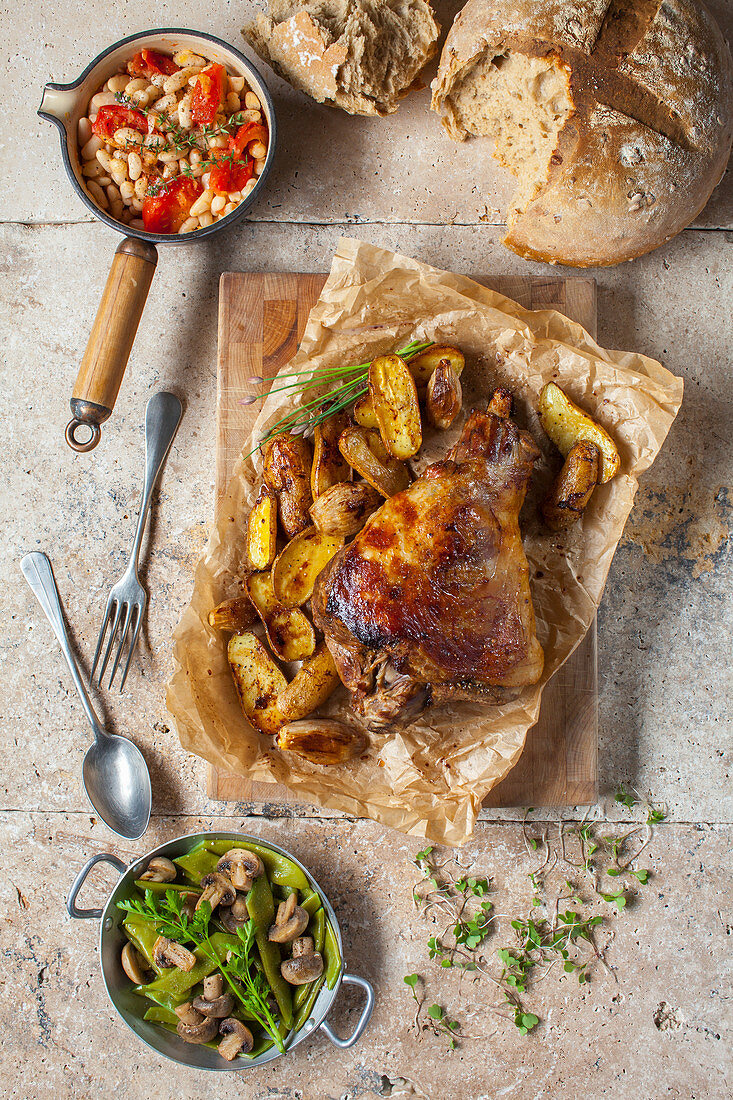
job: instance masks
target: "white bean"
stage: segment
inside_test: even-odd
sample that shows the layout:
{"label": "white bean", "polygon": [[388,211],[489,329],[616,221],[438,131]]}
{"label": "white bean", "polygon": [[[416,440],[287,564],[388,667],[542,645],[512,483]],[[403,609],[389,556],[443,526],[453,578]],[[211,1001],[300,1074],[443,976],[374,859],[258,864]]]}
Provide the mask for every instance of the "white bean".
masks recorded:
{"label": "white bean", "polygon": [[144,198],[147,190],[147,178],[144,176],[137,178],[134,189],[135,195],[140,200]]}
{"label": "white bean", "polygon": [[111,174],[114,183],[119,187],[127,181],[127,166],[121,163],[119,168],[113,167]]}
{"label": "white bean", "polygon": [[219,214],[226,204],[226,199],[224,195],[216,195],[211,203],[210,209],[212,214]]}
{"label": "white bean", "polygon": [[110,211],[112,216],[117,220],[120,220],[123,214],[124,210],[124,206],[122,202],[118,201],[119,202],[112,203]]}
{"label": "white bean", "polygon": [[228,198],[228,202],[239,203],[241,200],[242,196],[241,192],[237,191],[229,193]]}
{"label": "white bean", "polygon": [[96,93],[91,99],[89,106],[89,114],[98,113],[99,109],[103,106],[113,105],[117,103],[116,97],[113,93],[106,91]]}
{"label": "white bean", "polygon": [[174,178],[178,173],[177,164],[171,163],[166,163],[163,169],[162,176],[163,180],[170,180]]}
{"label": "white bean", "polygon": [[186,130],[191,130],[193,123],[191,109],[191,95],[186,93],[178,105],[178,118],[180,126]]}
{"label": "white bean", "polygon": [[134,183],[129,180],[124,180],[119,184],[121,197],[125,201],[131,200],[135,195],[135,190]]}
{"label": "white bean", "polygon": [[199,224],[199,219],[196,217],[189,217],[182,225],[178,233],[188,233],[198,228]]}
{"label": "white bean", "polygon": [[222,135],[215,135],[210,137],[206,138],[208,148],[226,148],[229,139]]}
{"label": "white bean", "polygon": [[241,76],[234,76],[230,75],[228,78],[228,86],[230,90],[237,93],[241,93],[243,91],[245,84],[245,78]]}
{"label": "white bean", "polygon": [[167,165],[178,160],[179,155],[177,151],[173,150],[164,150],[159,152],[158,158],[163,164]]}
{"label": "white bean", "polygon": [[206,171],[201,178],[202,186],[207,190],[209,189],[210,177],[210,173]]}
{"label": "white bean", "polygon": [[267,148],[264,143],[258,140],[256,140],[249,143],[248,148],[250,155],[256,160],[265,159],[267,152]]}
{"label": "white bean", "polygon": [[87,191],[94,200],[102,209],[106,210],[110,207],[105,193],[99,185],[94,180],[87,180]]}
{"label": "white bean", "polygon": [[212,214],[208,211],[200,215],[199,220],[200,226],[203,228],[207,227],[213,223],[214,219]]}
{"label": "white bean", "polygon": [[140,90],[133,92],[130,98],[138,107],[147,108],[151,102],[151,98],[146,89]]}
{"label": "white bean", "polygon": [[177,105],[177,98],[173,93],[168,95],[165,95],[158,99],[155,106],[156,112],[161,113],[167,113],[173,110]]}
{"label": "white bean", "polygon": [[143,208],[143,202],[141,198],[136,198],[132,200],[131,206],[136,212],[141,212]]}
{"label": "white bean", "polygon": [[193,66],[200,67],[204,67],[206,63],[204,58],[194,53],[189,49],[185,49],[173,55],[173,60],[176,65],[184,68]]}
{"label": "white bean", "polygon": [[238,204],[230,202],[226,204],[221,214],[221,217],[225,217],[235,209]]}
{"label": "white bean", "polygon": [[111,169],[112,158],[109,153],[101,147],[96,154],[96,159],[105,170],[108,173]]}
{"label": "white bean", "polygon": [[251,192],[257,184],[258,181],[256,177],[250,179],[247,183],[242,193],[242,198],[246,198]]}
{"label": "white bean", "polygon": [[162,73],[154,73],[150,78],[150,83],[158,89],[162,89],[163,86],[167,78],[167,75]]}
{"label": "white bean", "polygon": [[99,186],[104,187],[108,186],[112,181],[108,175],[104,174],[104,175],[97,177],[96,181]]}
{"label": "white bean", "polygon": [[147,89],[149,81],[145,78],[139,77],[130,80],[125,89],[127,94],[131,96],[135,92]]}
{"label": "white bean", "polygon": [[96,160],[85,162],[82,168],[82,174],[85,178],[96,179],[104,174],[104,170]]}
{"label": "white bean", "polygon": [[264,168],[265,164],[265,159],[259,159],[255,160],[254,169],[255,176],[258,177],[260,176]]}
{"label": "white bean", "polygon": [[106,187],[106,194],[110,203],[121,202],[121,195],[118,187],[113,183],[112,183]]}
{"label": "white bean", "polygon": [[130,220],[130,228],[140,229],[144,229],[144,223],[142,219],[134,218]]}
{"label": "white bean", "polygon": [[128,209],[124,209],[122,214],[121,219],[124,223],[129,225],[132,219],[132,211]]}
{"label": "white bean", "polygon": [[201,215],[208,210],[214,197],[214,191],[206,189],[195,201],[190,208],[190,216],[197,216]]}
{"label": "white bean", "polygon": [[249,109],[258,110],[260,109],[261,105],[259,98],[254,92],[248,91],[245,96],[245,107]]}
{"label": "white bean", "polygon": [[262,112],[257,109],[248,109],[242,112],[243,120],[246,122],[253,122],[258,123],[262,121]]}
{"label": "white bean", "polygon": [[77,136],[79,145],[84,146],[90,139],[92,135],[92,128],[90,120],[86,117],[83,117],[79,119],[77,126]]}
{"label": "white bean", "polygon": [[163,89],[166,94],[171,94],[177,92],[187,84],[190,78],[198,74],[200,70],[200,66],[188,66],[169,76],[167,78],[163,85]]}
{"label": "white bean", "polygon": [[114,93],[121,93],[126,90],[130,82],[130,78],[128,74],[119,73],[110,78],[108,82],[109,90]]}
{"label": "white bean", "polygon": [[96,159],[96,155],[99,150],[103,148],[103,141],[96,135],[92,135],[92,136],[81,149],[81,156],[84,161],[90,161]]}
{"label": "white bean", "polygon": [[231,92],[227,94],[226,105],[227,109],[231,114],[240,110],[240,102],[239,95],[235,92]]}
{"label": "white bean", "polygon": [[128,144],[137,145],[142,144],[143,136],[140,132],[130,127],[122,127],[115,131],[114,138],[115,142],[123,146]]}
{"label": "white bean", "polygon": [[196,167],[200,165],[202,160],[202,156],[201,152],[197,148],[193,148],[189,154],[189,160],[192,166]]}
{"label": "white bean", "polygon": [[131,180],[136,181],[139,179],[142,173],[142,161],[139,154],[136,152],[130,152],[128,160],[128,166],[129,176]]}

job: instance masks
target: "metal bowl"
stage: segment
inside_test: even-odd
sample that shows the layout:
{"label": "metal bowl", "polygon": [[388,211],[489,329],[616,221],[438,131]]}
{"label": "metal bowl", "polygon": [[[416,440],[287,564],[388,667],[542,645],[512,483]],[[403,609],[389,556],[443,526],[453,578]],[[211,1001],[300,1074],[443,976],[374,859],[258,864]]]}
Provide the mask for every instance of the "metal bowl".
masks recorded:
{"label": "metal bowl", "polygon": [[[116,902],[130,896],[136,879],[144,872],[150,859],[160,855],[171,859],[184,855],[201,840],[227,840],[240,847],[252,842],[265,846],[293,861],[304,873],[312,889],[317,891],[336,936],[343,960],[343,947],[339,924],[334,911],[321,887],[303,864],[288,851],[259,837],[233,832],[201,832],[177,838],[153,849],[127,866],[113,854],[98,854],[88,860],[73,883],[65,905],[72,918],[101,918],[99,952],[104,983],[112,1004],[127,1026],[151,1049],[177,1063],[199,1069],[222,1072],[242,1070],[269,1063],[282,1055],[274,1047],[253,1059],[238,1058],[232,1063],[225,1061],[216,1051],[201,1045],[191,1045],[156,1024],[142,1019],[143,1000],[132,992],[131,983],[122,969],[120,958],[121,950],[127,941],[122,928],[124,912],[116,907]],[[309,1017],[300,1030],[287,1039],[286,1055],[320,1027],[335,1046],[346,1049],[356,1043],[366,1027],[374,1006],[374,989],[366,979],[345,972],[343,963],[333,990],[322,986]],[[325,1020],[338,994],[342,982],[359,986],[365,992],[366,1002],[353,1032],[343,1039],[336,1035]],[[83,909],[76,906],[76,898],[91,869],[99,862],[109,862],[121,872],[121,876],[103,909]]]}
{"label": "metal bowl", "polygon": [[[39,116],[55,124],[60,132],[62,158],[68,176],[80,199],[93,214],[111,228],[125,235],[154,243],[181,244],[200,240],[239,221],[260,195],[274,159],[277,139],[277,127],[273,102],[265,82],[254,65],[238,50],[210,34],[177,28],[165,28],[158,30],[138,33],[119,40],[95,57],[76,80],[68,84],[51,83],[45,84],[41,105],[38,110]],[[171,53],[187,48],[211,61],[219,63],[245,79],[260,100],[269,130],[269,145],[264,167],[252,192],[227,217],[217,220],[210,226],[185,234],[159,234],[133,229],[113,218],[95,203],[83,186],[77,136],[78,120],[85,116],[90,97],[127,61],[143,47]]]}

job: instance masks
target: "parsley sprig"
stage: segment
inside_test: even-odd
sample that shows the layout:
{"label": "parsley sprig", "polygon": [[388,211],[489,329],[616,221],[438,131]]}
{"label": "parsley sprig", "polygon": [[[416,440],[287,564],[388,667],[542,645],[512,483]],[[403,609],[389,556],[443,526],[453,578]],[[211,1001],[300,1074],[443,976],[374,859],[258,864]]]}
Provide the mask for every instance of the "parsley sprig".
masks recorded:
{"label": "parsley sprig", "polygon": [[166,890],[164,894],[157,894],[147,889],[142,897],[134,897],[117,902],[118,908],[153,921],[159,934],[183,944],[193,944],[218,968],[234,995],[240,1002],[251,1018],[255,1019],[271,1037],[281,1053],[286,1048],[268,1003],[270,988],[254,957],[255,943],[255,928],[252,920],[236,930],[238,941],[229,948],[226,958],[223,962],[210,940],[211,905],[205,900],[192,914],[185,909],[181,892]]}

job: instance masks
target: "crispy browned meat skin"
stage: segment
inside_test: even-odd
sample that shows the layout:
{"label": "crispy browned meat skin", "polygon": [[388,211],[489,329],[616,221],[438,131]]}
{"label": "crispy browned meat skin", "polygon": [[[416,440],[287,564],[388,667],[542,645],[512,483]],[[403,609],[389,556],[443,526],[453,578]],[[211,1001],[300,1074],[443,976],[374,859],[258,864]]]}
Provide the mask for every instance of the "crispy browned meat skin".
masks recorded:
{"label": "crispy browned meat skin", "polygon": [[536,637],[527,563],[517,519],[538,450],[530,436],[505,417],[473,411],[448,459],[433,465],[407,489],[385,502],[351,544],[338,553],[319,577],[313,599],[314,619],[324,635],[345,686],[354,694],[354,705],[372,729],[411,723],[429,703],[455,698],[479,698],[495,704],[515,697],[523,687],[540,679],[544,656]]}

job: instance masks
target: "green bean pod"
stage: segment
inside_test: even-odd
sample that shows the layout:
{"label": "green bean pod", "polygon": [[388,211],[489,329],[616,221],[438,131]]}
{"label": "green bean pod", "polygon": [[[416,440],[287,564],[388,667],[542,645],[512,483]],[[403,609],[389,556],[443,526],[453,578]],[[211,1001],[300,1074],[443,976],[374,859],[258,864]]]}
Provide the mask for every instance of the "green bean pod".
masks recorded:
{"label": "green bean pod", "polygon": [[330,922],[326,922],[324,946],[325,978],[328,989],[333,989],[341,971],[342,963],[342,957],[339,948],[337,938]]}
{"label": "green bean pod", "polygon": [[262,861],[271,883],[280,886],[288,886],[303,891],[310,890],[308,879],[302,870],[290,859],[262,845],[248,841],[209,840],[204,842],[206,850],[220,857],[233,848],[241,847],[251,851],[258,855]]}
{"label": "green bean pod", "polygon": [[[325,911],[320,907],[309,922],[306,934],[313,939],[315,951],[322,953],[324,949],[325,929]],[[309,983],[295,988],[293,996],[293,1006],[296,1013],[308,997],[312,987],[313,983]],[[318,981],[320,985],[320,979],[313,979]]]}
{"label": "green bean pod", "polygon": [[239,942],[236,936],[225,933],[216,933],[209,938],[216,957],[212,961],[200,946],[193,951],[197,961],[191,971],[184,971],[177,968],[166,969],[152,982],[145,985],[134,987],[134,991],[155,1000],[158,993],[177,995],[185,994],[215,970],[224,960],[229,949]]}
{"label": "green bean pod", "polygon": [[256,941],[265,976],[276,999],[283,1023],[289,1031],[292,1021],[292,997],[291,988],[280,973],[281,955],[279,946],[268,939],[269,928],[274,923],[275,913],[274,901],[271,889],[266,877],[262,874],[254,882],[246,898],[247,909],[254,924]]}

